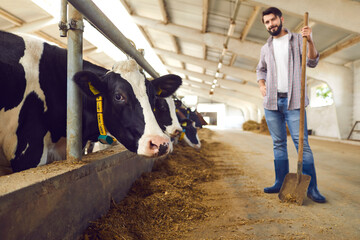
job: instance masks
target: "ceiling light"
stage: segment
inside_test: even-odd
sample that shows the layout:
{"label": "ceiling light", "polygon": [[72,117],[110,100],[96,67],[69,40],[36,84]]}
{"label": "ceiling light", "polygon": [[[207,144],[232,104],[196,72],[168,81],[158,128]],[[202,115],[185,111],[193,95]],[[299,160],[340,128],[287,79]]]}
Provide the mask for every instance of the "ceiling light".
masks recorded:
{"label": "ceiling light", "polygon": [[230,25],[229,28],[227,36],[228,34],[228,36],[232,36],[234,34],[235,28],[235,22],[236,21],[232,20]]}

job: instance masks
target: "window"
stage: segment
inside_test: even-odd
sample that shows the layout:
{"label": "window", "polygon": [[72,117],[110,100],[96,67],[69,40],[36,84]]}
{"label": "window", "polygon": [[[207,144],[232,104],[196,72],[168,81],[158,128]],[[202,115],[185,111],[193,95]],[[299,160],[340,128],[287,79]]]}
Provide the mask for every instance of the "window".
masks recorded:
{"label": "window", "polygon": [[311,88],[310,89],[310,106],[313,107],[320,107],[325,106],[332,105],[334,101],[333,98],[333,93],[331,89],[326,83],[317,81],[318,84],[312,84]]}

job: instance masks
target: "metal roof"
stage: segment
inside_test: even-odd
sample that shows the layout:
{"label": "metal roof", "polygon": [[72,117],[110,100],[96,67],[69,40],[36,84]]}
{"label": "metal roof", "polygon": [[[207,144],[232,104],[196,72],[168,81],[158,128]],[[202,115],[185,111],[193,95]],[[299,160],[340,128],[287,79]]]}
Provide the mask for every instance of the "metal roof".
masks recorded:
{"label": "metal roof", "polygon": [[[241,1],[229,0],[120,0],[142,32],[145,37],[168,71],[180,75],[184,82],[180,92],[183,94],[187,93],[229,104],[235,107],[239,104],[261,102],[261,97],[257,88],[255,70],[259,57],[261,47],[266,41],[269,36],[261,21],[261,12],[268,7],[269,1],[263,0],[245,0]],[[285,18],[284,26],[292,31],[298,32],[302,25],[304,11],[308,11],[310,15],[309,23],[312,27],[315,44],[322,57],[321,61],[343,66],[360,59],[360,19],[357,15],[360,11],[360,1],[348,0],[274,0],[270,3],[281,9]],[[56,43],[65,48],[67,40],[59,36],[58,25],[59,20],[42,7],[30,0],[0,0],[0,30],[30,33]],[[85,37],[84,44],[84,54],[85,58],[105,67],[111,67],[114,60],[110,55],[100,51],[101,47]],[[234,30],[229,36],[229,29],[237,2],[239,6],[238,12],[233,22]],[[209,92],[216,76],[217,80],[214,95],[210,96]],[[221,58],[223,66],[217,75],[218,63]],[[59,6],[59,1],[53,1]],[[228,47],[224,51],[224,44]],[[228,35],[228,44],[225,43]]]}

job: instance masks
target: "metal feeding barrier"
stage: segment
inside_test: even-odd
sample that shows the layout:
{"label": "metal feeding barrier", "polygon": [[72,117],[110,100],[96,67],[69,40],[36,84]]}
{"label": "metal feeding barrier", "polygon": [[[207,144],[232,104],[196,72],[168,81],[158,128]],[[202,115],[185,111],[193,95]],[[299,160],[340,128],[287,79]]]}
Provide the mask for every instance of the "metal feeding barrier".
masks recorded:
{"label": "metal feeding barrier", "polygon": [[[82,136],[81,131],[82,127],[81,102],[80,93],[72,79],[73,75],[82,69],[82,51],[83,39],[82,34],[84,30],[83,23],[83,16],[101,33],[118,48],[128,56],[132,58],[150,75],[155,79],[160,76],[145,59],[142,53],[138,51],[102,11],[90,0],[62,0],[61,5],[61,19],[59,23],[60,35],[63,37],[68,36],[68,50],[67,95],[67,159],[72,160],[81,160],[82,152]],[[67,1],[73,6],[69,6],[69,18],[67,21]]]}

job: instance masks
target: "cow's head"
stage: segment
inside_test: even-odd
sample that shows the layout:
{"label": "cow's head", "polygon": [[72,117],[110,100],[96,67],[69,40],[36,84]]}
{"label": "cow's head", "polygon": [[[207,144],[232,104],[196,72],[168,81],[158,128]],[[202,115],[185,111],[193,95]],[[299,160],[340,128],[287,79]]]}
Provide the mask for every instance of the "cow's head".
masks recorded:
{"label": "cow's head", "polygon": [[[82,90],[86,97],[95,98],[101,95],[103,99],[103,115],[105,127],[109,132],[112,135],[129,150],[145,156],[156,156],[165,154],[169,152],[170,139],[160,128],[153,113],[156,93],[161,97],[167,97],[174,93],[181,84],[181,78],[176,75],[166,75],[152,81],[146,80],[144,76],[139,70],[137,63],[133,59],[125,61],[119,62],[114,65],[112,70],[100,77],[88,71],[81,71],[74,75],[74,80]],[[89,83],[100,93],[94,94],[90,89]]]}
{"label": "cow's head", "polygon": [[179,135],[182,130],[182,129],[176,115],[176,111],[174,102],[171,97],[165,98],[163,98],[157,97],[155,103],[155,109],[154,113],[157,121],[162,130],[172,137]]}
{"label": "cow's head", "polygon": [[197,128],[195,126],[195,122],[194,122],[189,119],[180,119],[180,123],[182,127],[183,131],[182,136],[180,136],[188,145],[196,149],[200,149],[201,147],[201,143],[198,136],[197,132]]}

